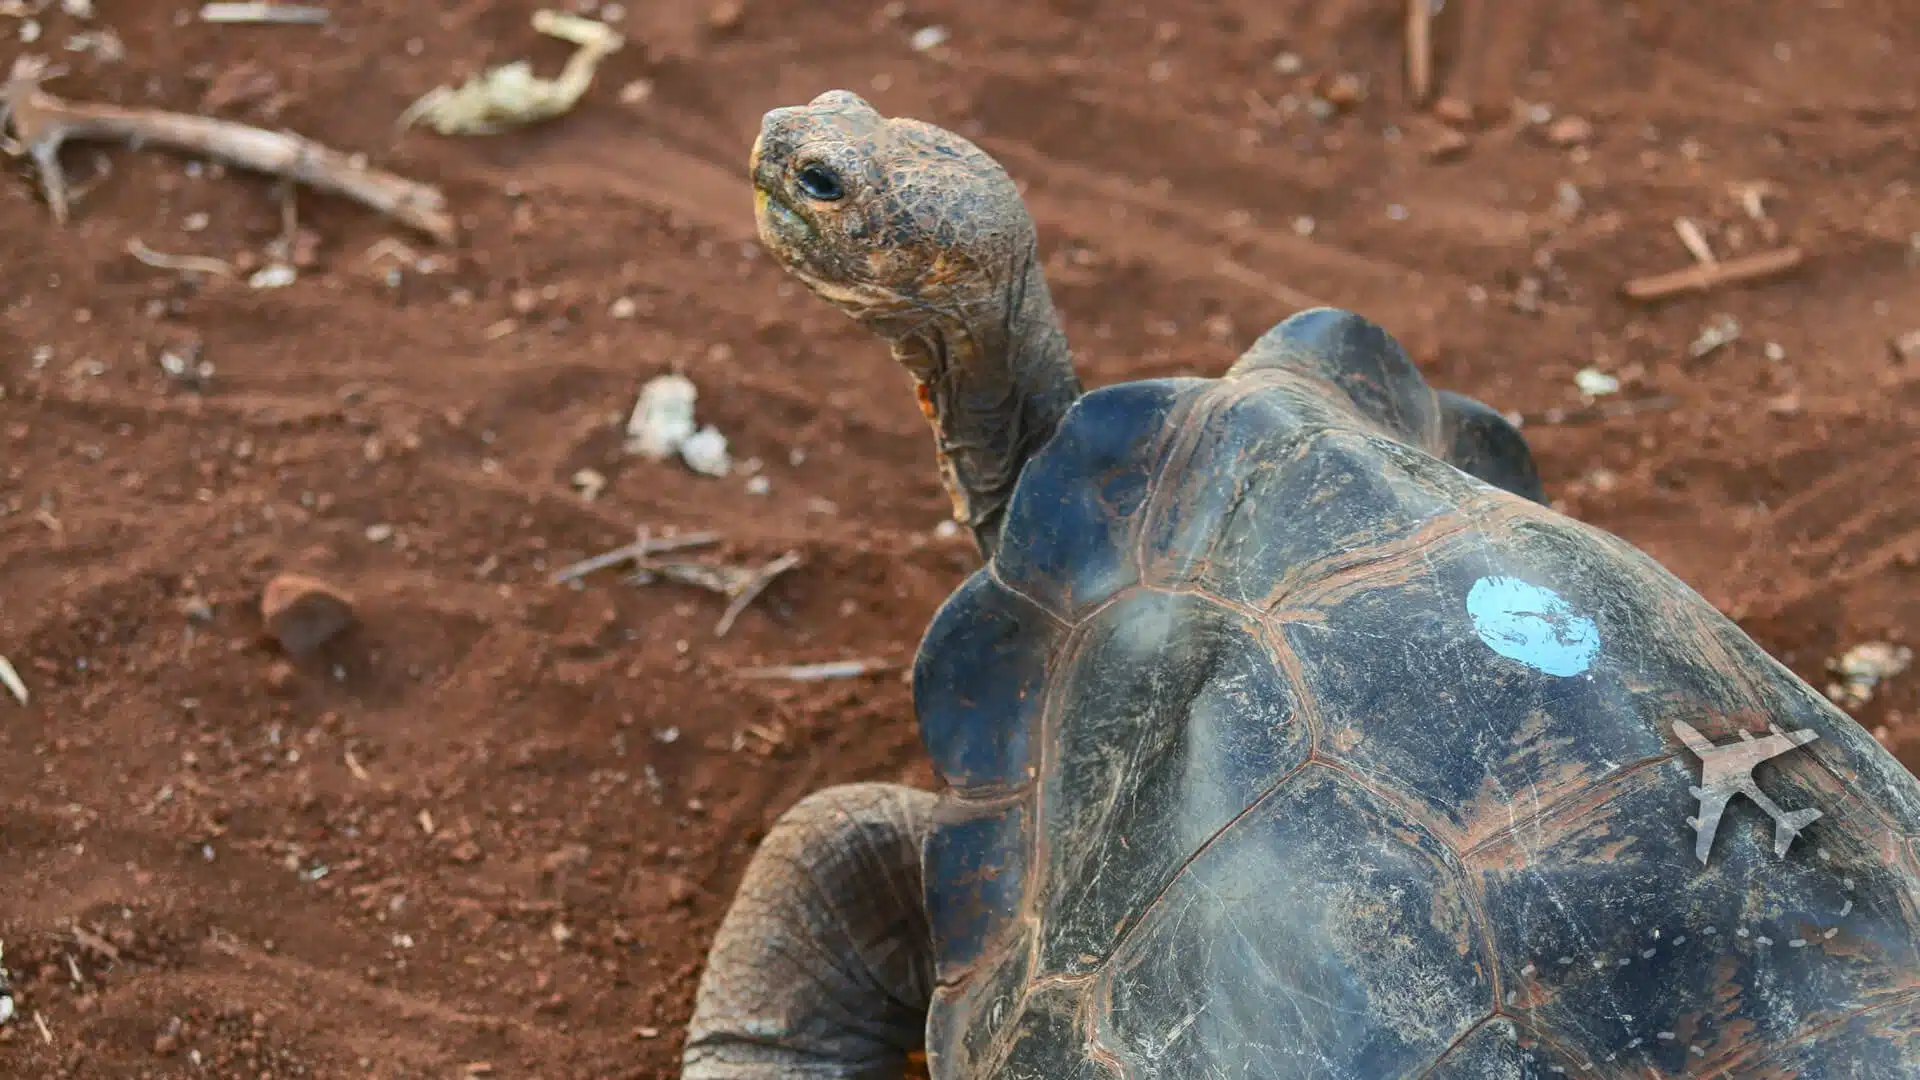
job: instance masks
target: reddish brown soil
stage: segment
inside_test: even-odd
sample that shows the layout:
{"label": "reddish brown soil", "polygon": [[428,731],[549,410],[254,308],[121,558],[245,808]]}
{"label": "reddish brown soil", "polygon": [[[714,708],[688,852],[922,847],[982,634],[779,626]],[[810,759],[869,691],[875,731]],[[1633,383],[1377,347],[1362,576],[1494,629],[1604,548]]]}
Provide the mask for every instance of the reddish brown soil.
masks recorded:
{"label": "reddish brown soil", "polygon": [[[1363,310],[1399,333],[1435,381],[1532,416],[1579,405],[1574,372],[1596,365],[1675,408],[1528,429],[1563,508],[1642,544],[1810,680],[1846,646],[1920,629],[1920,368],[1893,361],[1888,339],[1920,326],[1920,210],[1913,197],[1919,28],[1905,0],[1637,5],[1568,0],[1441,53],[1454,89],[1500,105],[1460,158],[1428,158],[1438,128],[1403,100],[1397,3],[1219,1],[1184,5],[918,0],[895,22],[875,2],[747,3],[737,25],[715,28],[702,5],[630,4],[634,36],[577,113],[540,130],[480,140],[391,135],[392,117],[429,86],[522,55],[553,71],[566,49],[527,28],[532,3],[338,4],[333,29],[177,26],[186,3],[97,2],[128,51],[117,63],[71,53],[62,95],[217,113],[291,128],[448,188],[469,237],[447,270],[386,281],[365,253],[397,230],[361,208],[309,195],[298,204],[318,262],[285,290],[184,281],[125,255],[125,244],[256,260],[280,227],[271,185],[155,153],[76,146],[65,160],[86,191],[68,228],[54,227],[25,176],[1,185],[0,646],[32,688],[29,708],[0,696],[0,931],[21,1011],[0,1033],[0,1075],[454,1077],[481,1061],[508,1077],[671,1077],[705,944],[757,837],[802,792],[858,777],[928,782],[899,674],[811,685],[740,681],[739,665],[874,655],[904,662],[933,607],[973,564],[970,548],[931,533],[945,511],[921,419],[882,349],[755,254],[743,162],[761,112],[839,86],[976,135],[1026,183],[1088,383],[1224,367],[1254,335],[1310,298]],[[720,599],[676,586],[547,585],[554,567],[626,540],[637,525],[721,531],[729,560],[807,557],[719,640]],[[643,379],[677,367],[701,385],[701,413],[766,468],[771,494],[622,456],[619,426]],[[1687,263],[1671,223],[1692,216],[1723,255],[1798,242],[1810,261],[1779,281],[1637,308],[1618,298],[1622,279]],[[354,594],[363,623],[319,658],[286,668],[260,634],[260,589],[282,568],[317,574]],[[1592,121],[1591,148],[1572,152],[1507,116],[1513,97]],[[1286,107],[1337,72],[1365,76],[1365,98],[1328,123]],[[1920,697],[1910,672],[1858,713],[1896,744]],[[169,381],[156,357],[189,345],[215,368],[204,389]],[[1721,312],[1740,320],[1742,339],[1699,360],[1686,347]],[[1752,180],[1777,186],[1756,222],[1728,187]],[[952,30],[945,48],[916,53],[908,35],[928,23]],[[589,503],[568,482],[585,465],[612,481]],[[56,9],[43,17],[53,50],[77,27]],[[652,97],[622,105],[619,88],[643,77]]]}

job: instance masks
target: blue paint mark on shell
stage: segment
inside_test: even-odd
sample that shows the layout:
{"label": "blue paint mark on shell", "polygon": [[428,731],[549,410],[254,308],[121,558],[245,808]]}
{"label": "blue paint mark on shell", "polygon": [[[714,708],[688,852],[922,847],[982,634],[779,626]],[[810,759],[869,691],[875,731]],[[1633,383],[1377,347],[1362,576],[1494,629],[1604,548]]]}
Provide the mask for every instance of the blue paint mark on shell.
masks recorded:
{"label": "blue paint mark on shell", "polygon": [[1578,614],[1554,591],[1511,577],[1491,576],[1478,579],[1470,590],[1465,604],[1481,640],[1497,653],[1551,675],[1565,677],[1585,673],[1600,648],[1598,627],[1593,619]]}

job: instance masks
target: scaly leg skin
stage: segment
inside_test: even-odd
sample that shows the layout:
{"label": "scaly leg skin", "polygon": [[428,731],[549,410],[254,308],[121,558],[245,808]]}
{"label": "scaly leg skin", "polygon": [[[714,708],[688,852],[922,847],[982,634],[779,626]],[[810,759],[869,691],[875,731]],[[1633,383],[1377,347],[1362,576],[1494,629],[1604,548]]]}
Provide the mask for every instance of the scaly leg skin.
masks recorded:
{"label": "scaly leg skin", "polygon": [[873,783],[832,787],[812,794],[783,814],[755,854],[709,952],[683,1054],[682,1080],[901,1080],[909,1053],[922,1045],[933,984],[932,946],[922,889],[921,852],[937,796],[903,786]]}

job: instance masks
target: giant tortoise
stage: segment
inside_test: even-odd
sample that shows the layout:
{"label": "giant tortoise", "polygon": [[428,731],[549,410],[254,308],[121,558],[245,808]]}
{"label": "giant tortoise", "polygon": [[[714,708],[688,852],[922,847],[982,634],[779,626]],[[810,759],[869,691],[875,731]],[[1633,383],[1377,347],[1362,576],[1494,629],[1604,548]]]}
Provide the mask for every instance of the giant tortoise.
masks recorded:
{"label": "giant tortoise", "polygon": [[1486,405],[1429,387],[1395,339],[1358,314],[1310,309],[1273,326],[1220,378],[1158,378],[1082,391],[1036,255],[1036,230],[1009,175],[968,140],[837,91],[766,115],[750,163],[762,241],[805,285],[884,338],[916,384],[954,507],[986,559],[934,616],[914,663],[913,699],[941,794],[876,783],[827,788],[793,806],[759,847],[713,945],[683,1053],[686,1080],[897,1077],[917,1046],[936,1080],[1379,1080],[1579,1077],[1920,1078],[1920,785],[1889,753],[1685,585],[1628,543],[1546,507],[1523,437]]}

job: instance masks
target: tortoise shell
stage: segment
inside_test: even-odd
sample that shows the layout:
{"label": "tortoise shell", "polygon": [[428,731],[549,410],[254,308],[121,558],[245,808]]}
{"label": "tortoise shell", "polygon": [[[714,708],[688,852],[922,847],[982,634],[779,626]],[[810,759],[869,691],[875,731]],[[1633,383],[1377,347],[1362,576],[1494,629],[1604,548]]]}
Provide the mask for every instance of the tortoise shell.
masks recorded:
{"label": "tortoise shell", "polygon": [[[1616,537],[1543,507],[1521,436],[1478,402],[1430,389],[1392,337],[1360,317],[1322,308],[1280,323],[1223,378],[1165,378],[1105,387],[1084,395],[1020,478],[996,554],[939,609],[917,656],[913,690],[924,742],[946,785],[923,857],[939,984],[928,1025],[928,1057],[936,1077],[1113,1078],[1855,1077],[1920,1076],[1920,783],[1872,738],[1653,560]],[[1777,726],[1818,736],[1751,773],[1777,806],[1819,813],[1781,856],[1769,818],[1750,798],[1729,805],[1704,863],[1695,855],[1701,767],[1675,722],[1717,743]]]}

